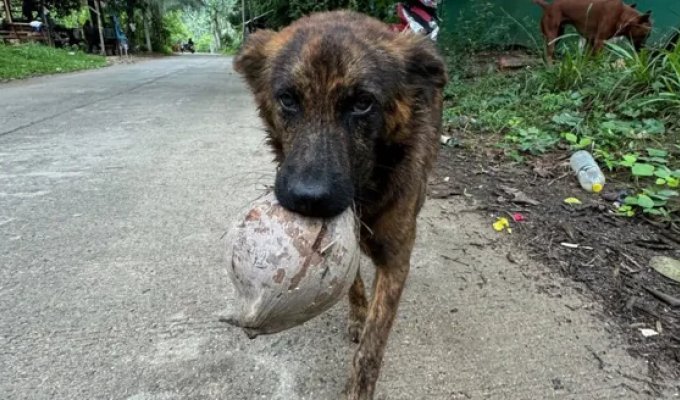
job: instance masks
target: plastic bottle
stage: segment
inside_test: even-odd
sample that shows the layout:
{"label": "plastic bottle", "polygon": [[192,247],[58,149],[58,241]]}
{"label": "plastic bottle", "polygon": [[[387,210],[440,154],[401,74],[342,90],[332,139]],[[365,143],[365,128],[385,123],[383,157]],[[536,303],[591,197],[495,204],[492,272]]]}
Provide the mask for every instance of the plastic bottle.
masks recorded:
{"label": "plastic bottle", "polygon": [[571,168],[577,175],[580,184],[586,191],[598,193],[603,189],[605,182],[605,177],[590,153],[584,150],[581,150],[576,152],[571,156],[570,163]]}

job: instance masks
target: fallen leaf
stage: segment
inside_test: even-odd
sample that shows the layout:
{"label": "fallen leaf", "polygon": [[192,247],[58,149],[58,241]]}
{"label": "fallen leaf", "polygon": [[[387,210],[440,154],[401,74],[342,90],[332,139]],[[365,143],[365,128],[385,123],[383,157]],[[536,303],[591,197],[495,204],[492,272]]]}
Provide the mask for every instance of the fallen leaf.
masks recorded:
{"label": "fallen leaf", "polygon": [[512,263],[515,264],[519,264],[520,262],[520,258],[515,255],[511,253],[507,253],[506,256],[507,260]]}
{"label": "fallen leaf", "polygon": [[498,232],[503,232],[501,231],[507,230],[509,234],[510,233],[512,232],[508,219],[503,217],[499,217],[492,225],[494,230]]}
{"label": "fallen leaf", "polygon": [[576,249],[593,250],[593,247],[581,245],[579,244],[570,243],[566,242],[563,242],[559,244],[562,245],[564,247],[572,249]]}
{"label": "fallen leaf", "polygon": [[676,282],[680,282],[680,260],[679,260],[664,256],[655,256],[650,259],[650,267],[652,268],[662,275]]}
{"label": "fallen leaf", "polygon": [[520,203],[532,205],[538,205],[541,203],[538,201],[533,199],[528,196],[523,192],[518,189],[506,186],[501,185],[500,188],[507,194],[513,196],[512,201],[516,203]]}
{"label": "fallen leaf", "polygon": [[572,205],[579,205],[583,203],[577,198],[573,197],[569,197],[569,198],[564,199],[564,203]]}
{"label": "fallen leaf", "polygon": [[656,331],[652,329],[644,328],[640,328],[640,330],[641,334],[645,337],[649,337],[658,335],[659,333]]}
{"label": "fallen leaf", "polygon": [[543,178],[547,178],[552,176],[552,169],[548,169],[546,166],[542,165],[538,164],[540,165],[535,165],[532,170],[535,173],[539,176]]}

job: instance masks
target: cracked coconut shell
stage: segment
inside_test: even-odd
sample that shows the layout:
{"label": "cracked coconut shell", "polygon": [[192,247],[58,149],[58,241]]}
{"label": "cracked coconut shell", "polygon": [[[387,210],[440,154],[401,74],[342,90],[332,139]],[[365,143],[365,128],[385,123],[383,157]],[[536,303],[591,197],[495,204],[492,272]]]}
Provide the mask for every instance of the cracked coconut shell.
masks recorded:
{"label": "cracked coconut shell", "polygon": [[250,338],[282,331],[301,324],[317,316],[337,303],[347,292],[354,280],[358,269],[360,253],[353,212],[349,209],[333,219],[308,218],[289,211],[279,204],[274,194],[270,193],[254,202],[230,232],[228,246],[229,251],[227,271],[236,290],[236,306],[232,313],[223,320],[243,329]]}

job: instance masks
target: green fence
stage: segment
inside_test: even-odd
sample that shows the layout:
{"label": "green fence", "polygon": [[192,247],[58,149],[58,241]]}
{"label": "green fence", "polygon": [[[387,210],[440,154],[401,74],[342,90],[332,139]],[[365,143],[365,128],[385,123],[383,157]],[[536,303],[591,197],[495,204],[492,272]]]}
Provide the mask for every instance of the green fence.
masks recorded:
{"label": "green fence", "polygon": [[[444,0],[442,12],[443,23],[441,36],[444,41],[472,41],[495,45],[526,45],[533,46],[540,37],[539,22],[542,10],[530,0]],[[656,42],[668,37],[674,30],[680,28],[680,0],[636,0],[637,8],[643,11],[652,10],[654,29],[650,42]]]}

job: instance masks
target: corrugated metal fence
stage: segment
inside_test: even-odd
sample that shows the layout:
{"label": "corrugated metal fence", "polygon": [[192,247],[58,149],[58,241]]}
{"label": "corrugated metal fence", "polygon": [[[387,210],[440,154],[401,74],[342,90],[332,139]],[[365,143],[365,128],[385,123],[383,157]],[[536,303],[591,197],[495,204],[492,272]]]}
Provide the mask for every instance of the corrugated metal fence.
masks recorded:
{"label": "corrugated metal fence", "polygon": [[[530,0],[444,0],[442,7],[443,26],[441,38],[445,41],[475,41],[498,45],[508,45],[519,44],[532,46],[540,36],[539,22],[542,10]],[[667,37],[676,29],[680,28],[680,0],[632,0],[627,2],[637,2],[637,8],[642,11],[652,10],[654,29],[650,42],[655,42]]]}

